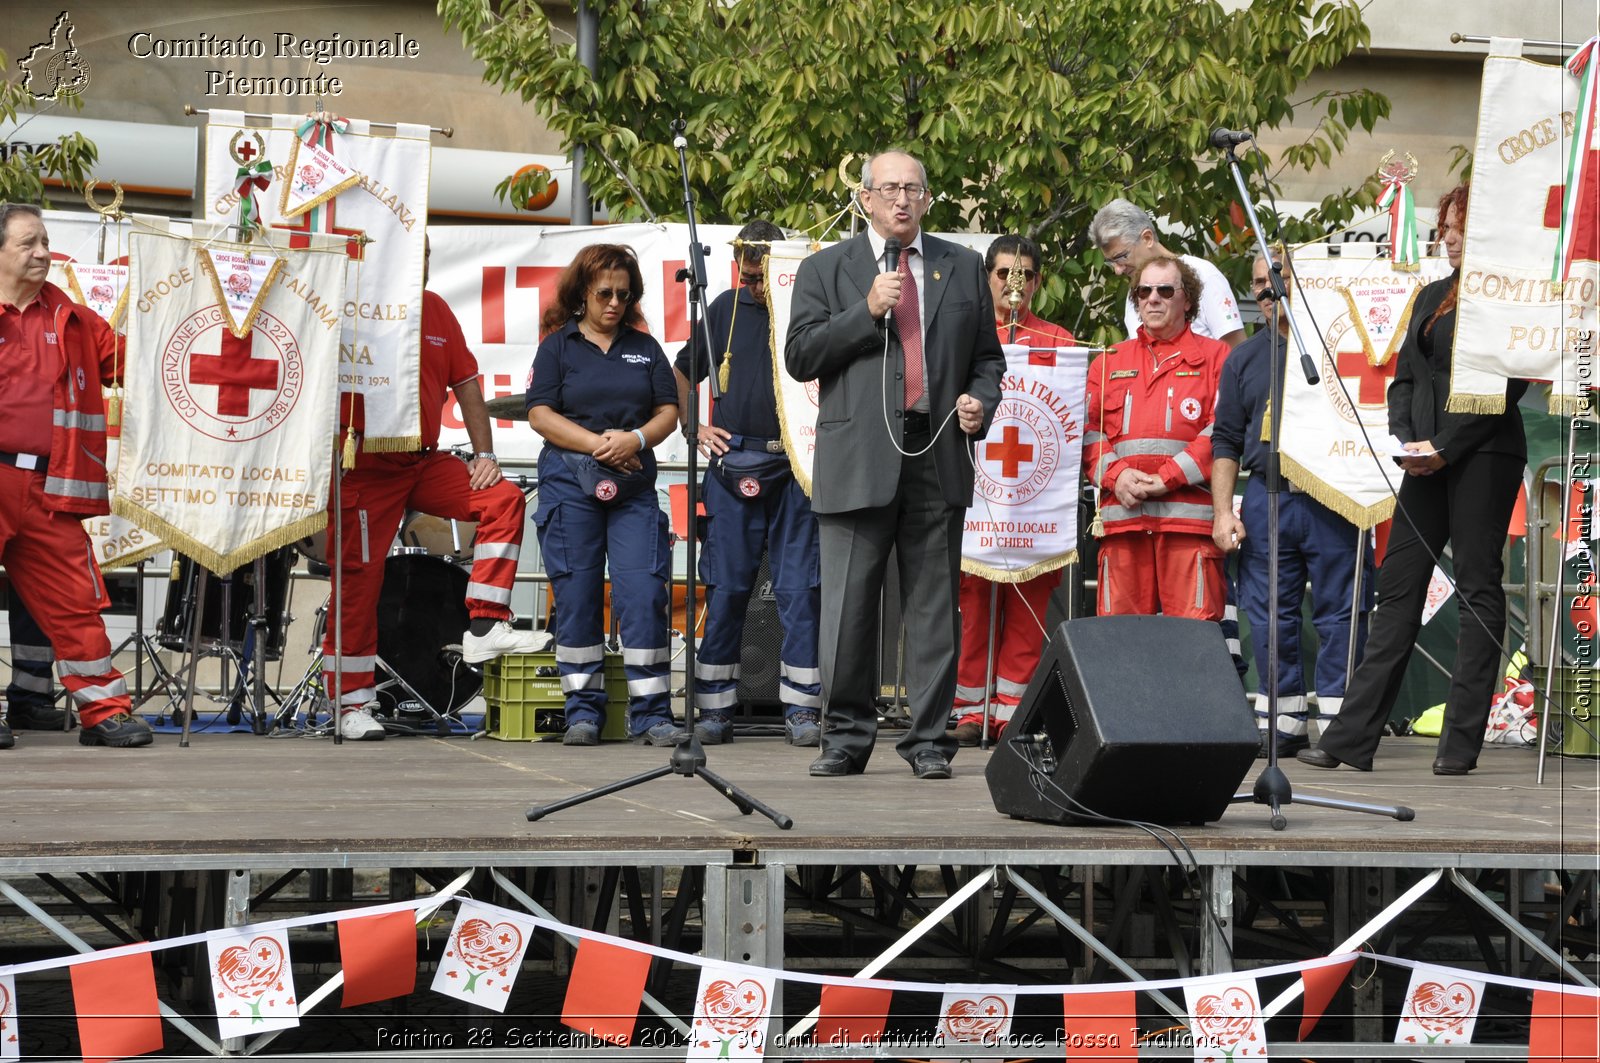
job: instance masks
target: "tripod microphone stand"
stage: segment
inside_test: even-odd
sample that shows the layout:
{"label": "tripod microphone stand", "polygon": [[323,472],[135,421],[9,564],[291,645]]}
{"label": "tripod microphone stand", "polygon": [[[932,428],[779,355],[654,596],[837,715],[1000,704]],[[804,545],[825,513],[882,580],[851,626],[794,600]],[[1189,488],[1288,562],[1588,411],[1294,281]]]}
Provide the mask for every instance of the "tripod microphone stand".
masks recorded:
{"label": "tripod microphone stand", "polygon": [[[1251,136],[1219,129],[1212,133],[1211,144],[1226,149],[1226,158],[1254,235],[1257,252],[1269,265],[1269,276],[1274,296],[1273,317],[1267,324],[1273,340],[1269,352],[1267,462],[1265,473],[1267,500],[1268,614],[1265,678],[1268,705],[1267,738],[1268,763],[1249,792],[1236,793],[1231,802],[1264,804],[1270,808],[1270,827],[1277,832],[1288,826],[1282,807],[1295,804],[1380,815],[1409,823],[1416,815],[1410,807],[1380,805],[1321,796],[1297,795],[1280,767],[1277,748],[1279,627],[1277,622],[1279,589],[1279,512],[1282,487],[1280,433],[1283,417],[1284,374],[1289,347],[1277,326],[1287,292],[1282,273],[1282,264],[1272,257],[1234,150],[1237,145]],[[1287,318],[1307,383],[1313,386],[1319,382],[1318,372],[1293,316]]]}
{"label": "tripod microphone stand", "polygon": [[[699,438],[698,384],[690,384],[684,420],[687,427],[687,499],[686,576],[685,673],[686,677],[685,726],[689,737],[675,746],[666,765],[562,800],[529,808],[526,814],[527,821],[538,821],[549,814],[673,774],[701,779],[729,800],[745,816],[757,810],[784,831],[793,827],[792,818],[768,806],[708,768],[706,754],[694,730],[696,715],[695,670],[696,654],[695,615],[697,588],[695,520],[700,497],[697,463]],[[674,143],[678,155],[690,241],[688,267],[678,277],[688,281],[692,321],[689,380],[694,383],[700,379],[700,367],[711,365],[711,347],[705,324],[704,303],[707,278],[703,248],[699,242],[686,153],[685,122],[681,117],[673,123]],[[716,373],[710,373],[713,391],[717,392]]]}

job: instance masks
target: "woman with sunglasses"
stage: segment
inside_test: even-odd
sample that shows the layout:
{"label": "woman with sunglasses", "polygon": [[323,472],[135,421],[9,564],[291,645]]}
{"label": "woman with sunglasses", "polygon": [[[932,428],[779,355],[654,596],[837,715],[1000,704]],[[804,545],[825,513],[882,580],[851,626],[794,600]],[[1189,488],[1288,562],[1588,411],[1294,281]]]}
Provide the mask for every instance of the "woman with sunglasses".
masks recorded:
{"label": "woman with sunglasses", "polygon": [[605,581],[608,564],[613,587],[612,606],[619,620],[629,692],[628,733],[638,743],[670,746],[685,736],[671,718],[667,615],[670,554],[667,518],[656,501],[654,447],[677,427],[677,391],[671,367],[658,343],[643,330],[641,270],[631,247],[601,243],[584,248],[560,275],[553,303],[542,315],[540,344],[531,369],[525,399],[530,424],[545,442],[539,458],[539,497],[534,519],[555,604],[556,660],[566,699],[566,746],[597,745],[605,717],[603,618]]}

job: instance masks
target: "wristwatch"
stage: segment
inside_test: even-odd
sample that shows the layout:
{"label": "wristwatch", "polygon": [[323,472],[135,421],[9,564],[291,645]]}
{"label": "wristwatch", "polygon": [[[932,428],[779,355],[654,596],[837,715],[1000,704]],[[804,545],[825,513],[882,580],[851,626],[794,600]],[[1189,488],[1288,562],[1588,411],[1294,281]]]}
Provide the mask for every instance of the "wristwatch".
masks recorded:
{"label": "wristwatch", "polygon": [[475,460],[482,460],[486,459],[492,461],[498,462],[497,455],[491,451],[477,452],[473,455]]}

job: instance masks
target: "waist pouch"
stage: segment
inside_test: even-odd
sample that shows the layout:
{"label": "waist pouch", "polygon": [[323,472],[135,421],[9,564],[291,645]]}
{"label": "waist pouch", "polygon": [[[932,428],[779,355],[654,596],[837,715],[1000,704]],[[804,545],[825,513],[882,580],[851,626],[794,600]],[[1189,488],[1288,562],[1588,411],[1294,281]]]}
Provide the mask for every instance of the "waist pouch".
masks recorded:
{"label": "waist pouch", "polygon": [[709,467],[731,494],[745,500],[754,500],[782,487],[786,479],[793,475],[787,454],[774,454],[761,451],[733,449],[713,459]]}
{"label": "waist pouch", "polygon": [[656,463],[653,453],[646,449],[641,455],[642,468],[636,472],[624,472],[603,464],[589,455],[564,450],[560,453],[583,493],[606,505],[613,505],[632,497],[653,486],[656,478]]}

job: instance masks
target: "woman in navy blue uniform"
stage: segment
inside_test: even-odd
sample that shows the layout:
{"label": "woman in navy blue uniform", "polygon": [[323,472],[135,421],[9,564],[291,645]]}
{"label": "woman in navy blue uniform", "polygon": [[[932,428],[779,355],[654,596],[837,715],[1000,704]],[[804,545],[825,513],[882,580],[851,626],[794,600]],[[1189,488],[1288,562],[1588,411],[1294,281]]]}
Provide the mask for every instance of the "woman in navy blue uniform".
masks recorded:
{"label": "woman in navy blue uniform", "polygon": [[605,714],[603,619],[604,583],[609,566],[613,609],[619,621],[629,696],[629,732],[636,742],[670,746],[685,736],[671,718],[668,619],[669,521],[657,503],[654,447],[677,427],[677,391],[671,367],[658,343],[643,330],[641,270],[631,247],[601,243],[584,248],[559,278],[554,304],[546,310],[525,397],[529,423],[545,442],[539,460],[539,497],[534,519],[555,602],[557,664],[566,700],[566,745],[597,745]]}

